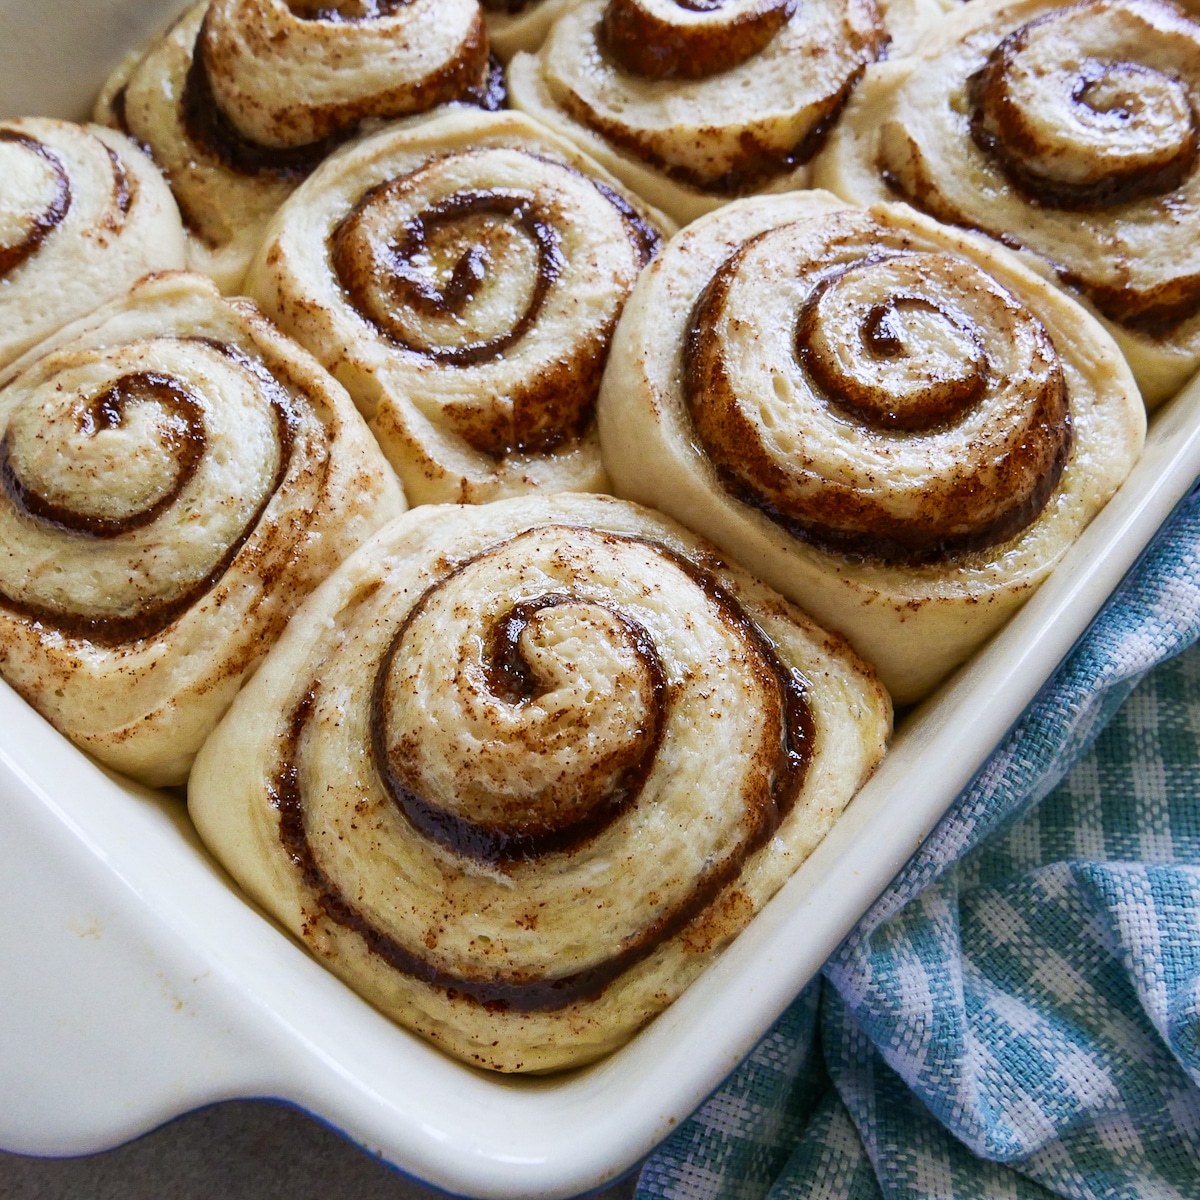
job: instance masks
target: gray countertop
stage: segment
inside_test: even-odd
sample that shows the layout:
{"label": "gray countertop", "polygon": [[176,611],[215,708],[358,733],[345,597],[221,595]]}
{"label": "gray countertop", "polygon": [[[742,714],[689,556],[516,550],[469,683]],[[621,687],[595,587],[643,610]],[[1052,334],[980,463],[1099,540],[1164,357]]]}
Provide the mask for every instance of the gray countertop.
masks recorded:
{"label": "gray countertop", "polygon": [[[182,1117],[127,1145],[103,1154],[73,1159],[35,1159],[0,1152],[0,1197],[6,1200],[344,1200],[429,1200],[442,1195],[397,1173],[305,1113],[281,1104],[259,1101],[226,1102]],[[628,1200],[634,1190],[633,1176],[595,1196],[595,1200]]]}

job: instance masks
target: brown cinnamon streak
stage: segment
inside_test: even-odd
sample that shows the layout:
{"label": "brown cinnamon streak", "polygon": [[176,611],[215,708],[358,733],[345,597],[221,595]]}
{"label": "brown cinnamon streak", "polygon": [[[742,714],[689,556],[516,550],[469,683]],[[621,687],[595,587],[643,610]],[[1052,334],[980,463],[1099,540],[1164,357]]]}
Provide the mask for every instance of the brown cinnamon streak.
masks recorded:
{"label": "brown cinnamon streak", "polygon": [[[772,0],[754,10],[743,12],[736,20],[706,24],[668,22],[645,8],[639,0],[608,0],[600,28],[600,44],[622,68],[631,73],[649,79],[701,79],[726,71],[748,60],[763,50],[793,16],[798,0]],[[718,12],[725,0],[674,0],[678,6],[696,12]]]}
{"label": "brown cinnamon streak", "polygon": [[887,532],[881,529],[868,532],[839,529],[815,522],[808,523],[779,509],[725,467],[717,465],[718,474],[730,494],[749,506],[754,507],[797,539],[823,550],[850,558],[892,565],[920,566],[951,561],[957,557],[998,545],[1019,534],[1038,517],[1056,488],[1069,456],[1070,436],[1060,443],[1049,470],[1040,477],[1036,489],[1019,504],[1007,509],[995,520],[963,534],[944,537],[930,543],[923,528],[908,532],[899,526]]}
{"label": "brown cinnamon streak", "polygon": [[[387,790],[414,830],[465,857],[498,865],[535,860],[548,855],[576,850],[607,828],[636,800],[654,763],[663,736],[667,686],[662,665],[648,631],[612,609],[608,610],[624,628],[649,678],[649,722],[630,747],[620,747],[593,771],[598,780],[617,778],[599,802],[586,806],[580,819],[569,809],[565,815],[544,809],[536,816],[528,814],[513,828],[475,822],[432,804],[406,783],[383,743],[387,720],[383,686],[392,660],[402,650],[404,638],[413,620],[451,577],[470,565],[469,561],[433,586],[419,599],[398,633],[377,675],[372,707],[373,748],[376,766]],[[488,635],[487,674],[493,693],[512,705],[535,698],[542,690],[522,658],[517,644],[522,631],[536,612],[553,606],[578,602],[579,598],[567,593],[553,593],[516,605],[493,623]]]}
{"label": "brown cinnamon streak", "polygon": [[[969,374],[957,380],[928,379],[924,392],[916,401],[899,408],[864,382],[854,388],[849,380],[832,376],[822,355],[813,350],[811,342],[819,317],[820,296],[845,272],[836,272],[822,279],[802,306],[796,329],[796,355],[814,383],[824,394],[826,401],[850,414],[853,419],[876,430],[925,434],[950,425],[973,407],[983,395],[987,387],[986,359],[980,355]],[[879,359],[894,359],[905,352],[898,330],[899,313],[915,309],[942,313],[945,318],[953,321],[953,315],[922,297],[901,294],[871,308],[859,337],[866,353]]]}
{"label": "brown cinnamon streak", "polygon": [[[651,166],[670,179],[701,191],[721,196],[740,196],[754,192],[779,176],[809,162],[823,147],[865,71],[865,63],[851,72],[839,90],[824,102],[823,109],[806,134],[792,147],[784,150],[768,145],[748,130],[739,134],[739,148],[730,168],[717,177],[669,162],[662,155],[649,147],[641,137],[615,121],[605,120],[578,96],[570,95],[563,101],[574,117],[599,133],[609,142]],[[886,35],[881,34],[879,41],[865,57],[871,62],[880,57],[887,43]]]}
{"label": "brown cinnamon streak", "polygon": [[1071,270],[1045,252],[1026,244],[1007,230],[991,227],[945,202],[923,167],[919,163],[911,186],[889,170],[881,173],[882,181],[892,193],[942,222],[985,235],[1011,249],[1035,254],[1044,259],[1065,285],[1087,297],[1103,315],[1117,324],[1152,337],[1168,338],[1186,321],[1200,313],[1200,275],[1194,274],[1167,280],[1151,288],[1139,288],[1131,284],[1108,284],[1094,279],[1077,270]]}
{"label": "brown cinnamon streak", "polygon": [[393,15],[408,4],[411,0],[346,0],[330,5],[306,5],[295,0],[289,0],[289,9],[303,19],[342,23],[354,23],[370,21]]}
{"label": "brown cinnamon streak", "polygon": [[13,130],[0,130],[0,140],[18,144],[42,158],[49,164],[55,180],[54,193],[43,210],[34,216],[29,230],[21,241],[12,246],[0,244],[0,279],[7,275],[37,251],[46,238],[63,220],[69,210],[72,198],[69,180],[62,162],[51,150],[35,139]]}
{"label": "brown cinnamon streak", "polygon": [[305,144],[279,147],[263,145],[241,135],[232,116],[222,110],[213,93],[209,72],[219,73],[226,51],[219,36],[212,31],[206,15],[197,36],[185,88],[183,111],[187,133],[232,169],[247,174],[269,171],[284,177],[303,177],[340,144],[356,135],[364,119],[391,119],[427,111],[441,104],[462,101],[488,108],[500,107],[506,97],[498,63],[490,54],[481,12],[453,58],[429,71],[425,77],[365,95],[318,103],[300,95],[286,98],[303,110],[320,137]]}
{"label": "brown cinnamon streak", "polygon": [[803,680],[780,660],[772,644],[710,572],[653,540],[628,537],[650,547],[699,586],[725,619],[737,627],[761,656],[779,691],[781,739],[768,770],[765,802],[748,817],[752,827],[739,852],[701,874],[684,900],[613,950],[611,957],[592,967],[557,977],[518,972],[467,976],[446,970],[374,926],[317,864],[305,827],[304,801],[299,782],[300,741],[316,706],[315,692],[306,693],[294,710],[268,797],[279,813],[281,843],[325,917],[362,938],[365,947],[395,970],[445,992],[451,999],[464,999],[492,1010],[524,1012],[554,1011],[599,996],[606,987],[703,914],[719,893],[739,876],[747,859],[768,842],[797,799],[811,760],[814,726]]}
{"label": "brown cinnamon streak", "polygon": [[40,522],[68,532],[81,533],[99,539],[112,539],[152,523],[175,502],[194,475],[207,445],[202,416],[195,399],[171,378],[146,371],[124,376],[89,403],[82,414],[81,431],[90,436],[101,430],[119,428],[129,404],[144,402],[156,403],[172,420],[177,429],[164,437],[167,451],[176,461],[174,486],[150,506],[117,519],[77,511],[46,500],[24,485],[13,469],[7,435],[0,444],[0,485],[14,506]]}
{"label": "brown cinnamon streak", "polygon": [[1169,337],[1185,322],[1200,313],[1200,275],[1188,275],[1167,280],[1151,289],[1140,289],[1130,285],[1111,285],[1090,279],[1079,273],[1057,266],[1057,273],[1066,285],[1077,289],[1089,298],[1100,312],[1114,322],[1151,337]]}
{"label": "brown cinnamon streak", "polygon": [[[533,331],[551,290],[565,267],[559,231],[564,217],[552,196],[544,203],[536,189],[473,187],[457,190],[396,224],[384,246],[365,231],[394,198],[402,201],[427,169],[437,169],[438,158],[411,174],[387,181],[366,192],[330,237],[330,262],[347,302],[388,341],[405,350],[451,367],[470,367],[497,361]],[[616,316],[603,328],[594,328],[576,353],[523,380],[510,392],[508,411],[482,404],[447,406],[446,417],[469,446],[498,460],[513,452],[546,453],[583,436],[593,419],[594,405]],[[536,253],[536,271],[523,308],[509,327],[485,339],[433,344],[405,320],[409,313],[426,317],[459,316],[498,270],[486,237],[481,235],[437,278],[430,272],[427,253],[432,240],[462,221],[483,216],[520,230]],[[597,180],[588,180],[621,217],[631,243],[642,265],[656,253],[661,235],[623,196]],[[571,166],[531,154],[530,159],[579,175]]]}
{"label": "brown cinnamon streak", "polygon": [[[468,189],[453,194],[407,223],[389,248],[386,278],[378,279],[371,263],[359,262],[360,248],[353,233],[362,212],[376,203],[387,203],[391,192],[407,185],[404,179],[386,182],[369,191],[334,231],[330,258],[340,284],[357,309],[391,340],[409,350],[448,364],[465,366],[493,360],[522,338],[535,322],[550,288],[561,272],[562,260],[557,231],[531,195],[504,189]],[[458,263],[448,282],[439,289],[411,269],[409,264],[425,251],[432,232],[479,213],[513,220],[538,248],[538,272],[534,288],[524,312],[508,331],[490,340],[457,346],[414,345],[380,305],[370,303],[368,292],[380,285],[420,313],[458,314],[473,296],[475,286],[482,282],[487,250],[479,246]]]}
{"label": "brown cinnamon streak", "polygon": [[486,73],[482,81],[467,88],[461,97],[462,102],[476,105],[485,111],[492,112],[500,111],[508,106],[508,93],[504,67],[494,52],[489,51]]}
{"label": "brown cinnamon streak", "polygon": [[656,254],[661,244],[662,237],[657,229],[638,214],[631,204],[615,190],[599,180],[593,180],[593,185],[621,214],[625,222],[629,235],[637,248],[643,265],[649,262]]}
{"label": "brown cinnamon streak", "polygon": [[113,199],[122,220],[129,214],[133,201],[133,194],[128,175],[120,158],[112,149],[106,147],[113,171]]}
{"label": "brown cinnamon streak", "polygon": [[[746,247],[729,257],[699,295],[688,324],[683,356],[684,393],[696,435],[729,495],[758,511],[794,537],[829,552],[880,563],[916,565],[936,563],[1002,543],[1029,526],[1045,506],[1057,486],[1069,456],[1072,439],[1069,399],[1061,365],[1056,364],[1038,393],[1030,397],[1030,434],[1019,450],[994,465],[994,491],[1008,502],[990,519],[965,522],[977,497],[973,487],[962,487],[940,514],[932,504],[922,518],[899,518],[874,501],[868,493],[829,484],[807,495],[802,505],[789,503],[786,464],[778,462],[736,403],[736,393],[712,332]],[[870,409],[866,428],[881,428],[880,414],[886,411],[886,395],[880,403],[844,402],[821,391],[822,372],[811,372],[814,355],[807,352],[802,312],[797,328],[796,353],[817,396],[854,414]],[[1012,484],[1033,465],[1038,468],[1031,487],[1022,496]],[[936,411],[917,414],[937,429]],[[971,390],[950,399],[974,403]],[[726,403],[706,404],[712,396]]]}
{"label": "brown cinnamon streak", "polygon": [[[1192,112],[1188,135],[1179,152],[1152,169],[1141,163],[1125,171],[1111,171],[1089,182],[1059,181],[1030,169],[1022,158],[1038,151],[1035,136],[1026,126],[1019,109],[1010,99],[1005,77],[1013,56],[1023,50],[1033,26],[1054,19],[1057,14],[1050,14],[1007,35],[992,52],[984,66],[967,79],[968,97],[971,107],[970,132],[975,144],[998,164],[1011,184],[1030,201],[1046,207],[1070,211],[1094,211],[1112,208],[1145,197],[1162,195],[1177,189],[1195,170],[1200,143],[1195,116]],[[1078,104],[1098,77],[1084,69],[1073,97]]]}
{"label": "brown cinnamon streak", "polygon": [[[280,444],[280,458],[276,475],[257,510],[209,575],[181,594],[123,616],[90,617],[26,603],[0,592],[0,604],[17,614],[46,627],[100,646],[113,647],[157,636],[215,585],[251,536],[289,468],[295,437],[296,417],[289,394],[265,368],[234,347],[208,338],[189,339],[209,346],[232,359],[254,375],[271,402]],[[4,444],[0,483],[12,502],[20,505],[32,520],[42,520],[65,531],[67,536],[117,538],[152,520],[144,512],[120,530],[96,519],[82,520],[51,505],[42,505],[47,515],[40,515],[30,507],[31,492],[15,481]],[[206,437],[201,423],[190,424],[182,454],[194,471],[192,456],[206,449]],[[177,382],[157,376],[153,385],[158,400],[165,386],[173,404],[177,395],[187,393]],[[118,406],[97,402],[95,419],[106,423],[128,399],[127,395]],[[158,516],[170,506],[166,502],[152,511]],[[182,484],[175,489],[171,499],[177,499]]]}
{"label": "brown cinnamon streak", "polygon": [[193,53],[186,79],[182,101],[183,122],[189,138],[209,152],[229,169],[245,175],[268,173],[284,178],[300,179],[306,176],[345,139],[354,133],[351,129],[305,145],[285,148],[265,146],[244,137],[217,104],[200,49],[203,30]]}

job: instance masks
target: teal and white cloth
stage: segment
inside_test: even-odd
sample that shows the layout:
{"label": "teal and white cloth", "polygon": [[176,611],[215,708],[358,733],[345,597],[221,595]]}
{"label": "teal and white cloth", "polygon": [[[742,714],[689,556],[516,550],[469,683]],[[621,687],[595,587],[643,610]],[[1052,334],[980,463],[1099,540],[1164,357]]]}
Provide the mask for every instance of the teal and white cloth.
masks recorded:
{"label": "teal and white cloth", "polygon": [[1187,497],[1084,638],[898,878],[744,1064],[644,1165],[637,1199],[843,1200],[1200,1200],[1200,644],[1188,650],[1200,635],[1200,490]]}

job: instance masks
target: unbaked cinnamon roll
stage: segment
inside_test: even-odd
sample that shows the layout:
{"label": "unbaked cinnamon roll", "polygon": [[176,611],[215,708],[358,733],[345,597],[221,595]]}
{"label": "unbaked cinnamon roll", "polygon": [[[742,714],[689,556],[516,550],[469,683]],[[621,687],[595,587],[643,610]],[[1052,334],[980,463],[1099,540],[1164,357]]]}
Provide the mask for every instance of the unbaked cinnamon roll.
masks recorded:
{"label": "unbaked cinnamon roll", "polygon": [[191,235],[189,264],[215,278],[224,291],[236,291],[272,212],[331,150],[357,132],[364,122],[423,112],[453,100],[496,106],[504,92],[499,70],[491,61],[478,0],[344,0],[326,5],[289,0],[204,0],[186,12],[146,53],[123,64],[105,85],[97,104],[96,119],[124,130],[148,149],[168,177]]}
{"label": "unbaked cinnamon roll", "polygon": [[1040,0],[977,0],[950,18],[918,55],[870,69],[830,145],[815,167],[815,181],[860,204],[899,195],[942,221],[986,232],[1025,254],[1030,264],[1068,289],[1102,319],[1123,349],[1151,407],[1173,392],[1200,366],[1200,173],[1196,172],[1200,98],[1200,5],[1159,0],[1089,0],[1068,6]]}
{"label": "unbaked cinnamon roll", "polygon": [[574,6],[556,22],[537,56],[518,54],[509,65],[510,102],[569,137],[646,199],[683,223],[739,194],[807,186],[809,161],[820,146],[868,64],[880,57],[894,39],[900,48],[914,43],[943,11],[937,0],[804,0],[587,0]]}
{"label": "unbaked cinnamon roll", "polygon": [[1140,452],[1146,420],[1137,388],[1113,341],[1089,314],[994,243],[944,227],[900,204],[855,210],[826,192],[807,192],[738,202],[691,225],[667,246],[633,293],[619,324],[598,407],[604,458],[617,494],[656,505],[710,538],[826,625],[845,634],[902,705],[922,698],[1021,605],[1122,481]]}
{"label": "unbaked cinnamon roll", "polygon": [[817,843],[882,754],[891,723],[887,696],[846,646],[674,523],[609,497],[557,494],[466,507],[422,506],[380,532],[310,599],[198,758],[189,786],[189,809],[203,839],[244,888],[332,969],[381,1010],[469,1063],[505,1071],[545,1071],[587,1062],[617,1047],[673,999],[768,900]]}
{"label": "unbaked cinnamon roll", "polygon": [[148,276],[127,295],[63,330],[16,364],[0,402],[0,674],[67,736],[105,763],[152,785],[182,783],[199,746],[302,598],[371,533],[405,507],[400,487],[345,393],[304,351],[289,342],[247,301],[223,301],[210,281],[193,274]]}
{"label": "unbaked cinnamon roll", "polygon": [[519,113],[488,114],[461,108],[367,138],[333,157],[284,205],[250,271],[246,287],[283,328],[314,352],[351,392],[414,502],[477,502],[531,489],[605,490],[592,411],[611,336],[626,296],[669,224],[566,142]]}
{"label": "unbaked cinnamon roll", "polygon": [[174,199],[153,164],[125,137],[109,129],[44,118],[21,118],[0,123],[0,370],[57,329],[124,291],[147,271],[184,266],[184,236]]}

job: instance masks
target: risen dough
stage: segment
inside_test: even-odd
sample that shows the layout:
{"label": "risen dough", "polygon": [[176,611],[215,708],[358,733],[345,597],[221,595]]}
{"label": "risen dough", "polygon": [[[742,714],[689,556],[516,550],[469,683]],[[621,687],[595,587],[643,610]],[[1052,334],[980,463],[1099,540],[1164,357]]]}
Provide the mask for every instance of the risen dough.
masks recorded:
{"label": "risen dough", "polygon": [[937,219],[990,234],[1022,253],[1028,265],[1069,290],[1103,320],[1129,362],[1151,408],[1178,389],[1200,364],[1200,173],[1196,169],[1200,139],[1200,4],[1159,0],[1091,0],[1068,6],[1041,0],[974,0],[948,19],[917,55],[870,67],[825,151],[814,163],[814,182],[860,205],[901,196]]}
{"label": "risen dough", "polygon": [[646,199],[682,224],[740,194],[805,187],[809,162],[863,72],[891,43],[893,53],[915,44],[944,11],[938,0],[904,0],[876,5],[875,0],[738,0],[717,7],[677,5],[668,0],[583,0],[557,20],[537,54],[518,53],[508,67],[510,102],[573,140]]}
{"label": "risen dough", "polygon": [[129,140],[113,130],[44,118],[23,118],[0,123],[0,370],[52,332],[128,288],[147,271],[184,266],[184,232],[171,193],[150,161]]}
{"label": "risen dough", "polygon": [[673,239],[638,283],[619,325],[599,401],[601,448],[617,494],[662,508],[723,547],[776,588],[849,638],[901,704],[925,695],[1024,602],[1127,474],[1141,449],[1146,418],[1133,380],[1110,337],[1083,309],[989,241],[946,228],[900,204],[855,210],[828,193],[812,192],[739,201],[692,224]]}
{"label": "risen dough", "polygon": [[306,353],[283,337],[248,301],[223,301],[209,280],[183,273],[146,277],[132,292],[66,329],[18,363],[0,395],[0,548],[0,674],[64,733],[106,763],[153,785],[184,781],[196,750],[305,594],[366,537],[405,506],[400,488],[345,392]]}
{"label": "risen dough", "polygon": [[502,61],[507,62],[519,51],[535,51],[540,47],[553,23],[580,0],[515,0],[514,4],[506,0],[483,0],[489,42],[493,51]]}
{"label": "risen dough", "polygon": [[474,0],[416,0],[378,5],[374,16],[353,20],[354,3],[328,8],[327,15],[343,6],[351,19],[316,15],[319,7],[270,0],[200,0],[144,51],[127,59],[104,85],[96,105],[96,120],[122,129],[149,149],[174,191],[189,230],[189,265],[212,276],[226,293],[237,291],[271,214],[329,152],[356,132],[362,122],[419,113],[454,99],[495,104],[482,14]]}
{"label": "risen dough", "polygon": [[468,507],[421,506],[386,528],[313,595],[201,753],[189,786],[189,808],[204,840],[246,890],[334,971],[383,1011],[471,1063],[508,1071],[543,1071],[586,1062],[615,1048],[678,995],[809,854],[880,757],[891,725],[887,697],[845,645],[679,527],[646,510],[607,498],[559,493]]}
{"label": "risen dough", "polygon": [[519,113],[485,113],[462,107],[374,135],[333,156],[283,207],[249,273],[247,288],[284,329],[312,350],[351,392],[415,502],[477,502],[528,490],[605,490],[593,415],[594,401],[616,319],[640,269],[672,226],[565,141]]}

